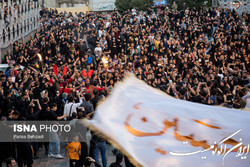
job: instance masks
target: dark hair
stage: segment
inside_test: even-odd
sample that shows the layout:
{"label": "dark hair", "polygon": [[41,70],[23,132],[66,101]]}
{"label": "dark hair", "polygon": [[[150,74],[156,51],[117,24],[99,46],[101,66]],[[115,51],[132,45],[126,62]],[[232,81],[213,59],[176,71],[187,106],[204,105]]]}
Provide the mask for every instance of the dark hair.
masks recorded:
{"label": "dark hair", "polygon": [[94,95],[98,95],[99,93],[100,92],[96,89],[94,89],[93,92]]}
{"label": "dark hair", "polygon": [[45,103],[49,101],[49,98],[48,97],[44,97],[44,101]]}
{"label": "dark hair", "polygon": [[226,99],[228,100],[226,101],[233,101],[233,95],[228,95]]}
{"label": "dark hair", "polygon": [[20,113],[18,110],[13,110],[15,111],[11,114],[14,115],[18,115],[19,117]]}
{"label": "dark hair", "polygon": [[86,93],[85,96],[85,100],[88,101],[91,99],[91,95],[88,93]]}
{"label": "dark hair", "polygon": [[52,104],[51,102],[50,108],[52,108],[56,106],[57,106],[57,104],[53,102]]}
{"label": "dark hair", "polygon": [[68,102],[73,102],[73,96],[70,94],[68,94],[67,98]]}
{"label": "dark hair", "polygon": [[116,156],[116,163],[120,164],[123,160],[123,156],[125,156],[121,153],[118,153]]}
{"label": "dark hair", "polygon": [[93,82],[94,87],[95,86],[99,85],[98,84],[98,83],[95,79]]}
{"label": "dark hair", "polygon": [[99,93],[101,93],[101,95],[106,96],[106,92],[103,90]]}
{"label": "dark hair", "polygon": [[33,106],[29,105],[28,108],[27,108],[29,113],[31,113],[33,109]]}
{"label": "dark hair", "polygon": [[200,93],[201,96],[206,97],[207,96],[207,92],[203,90],[201,90]]}
{"label": "dark hair", "polygon": [[244,92],[242,90],[238,92],[239,97],[241,97],[241,99],[244,95]]}
{"label": "dark hair", "polygon": [[216,98],[218,105],[222,104],[224,101],[222,96],[220,95],[221,96],[217,96]]}
{"label": "dark hair", "polygon": [[73,112],[71,117],[73,118],[77,118],[77,113]]}
{"label": "dark hair", "polygon": [[181,95],[185,95],[185,94],[187,90],[183,87],[184,88],[181,88],[179,92],[180,92]]}
{"label": "dark hair", "polygon": [[6,160],[7,166],[10,165],[11,165],[11,161],[14,160],[15,160],[15,159],[11,157],[12,158],[9,158]]}
{"label": "dark hair", "polygon": [[39,86],[40,84],[37,80],[35,83],[35,86]]}
{"label": "dark hair", "polygon": [[181,87],[180,85],[177,85],[176,88],[177,91],[180,91]]}
{"label": "dark hair", "polygon": [[218,89],[214,88],[211,90],[211,95],[216,95],[218,91],[216,90]]}

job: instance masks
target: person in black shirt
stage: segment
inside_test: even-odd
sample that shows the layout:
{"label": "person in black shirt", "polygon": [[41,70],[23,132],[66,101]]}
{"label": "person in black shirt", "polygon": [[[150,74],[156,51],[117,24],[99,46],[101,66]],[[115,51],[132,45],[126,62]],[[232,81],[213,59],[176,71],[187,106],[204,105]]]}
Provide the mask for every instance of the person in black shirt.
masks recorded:
{"label": "person in black shirt", "polygon": [[[60,154],[60,140],[58,136],[57,132],[50,132],[49,135],[49,140],[50,140],[48,153],[48,157],[52,157],[60,159],[64,157],[61,155]],[[47,116],[48,116],[48,120],[60,120],[65,118],[69,115],[68,114],[62,115],[64,116],[58,117],[56,114],[57,108],[57,104],[53,103],[51,105],[51,111],[49,111]],[[52,154],[52,151],[55,146],[55,154],[56,155]]]}
{"label": "person in black shirt", "polygon": [[65,114],[61,116],[57,116],[56,112],[57,110],[57,104],[55,103],[53,103],[49,106],[51,106],[51,110],[47,112],[47,120],[61,120],[69,116],[67,115],[69,114]]}
{"label": "person in black shirt", "polygon": [[40,94],[42,91],[40,87],[40,84],[37,80],[35,83],[35,88],[33,90],[33,98],[35,99],[39,99],[40,95]]}
{"label": "person in black shirt", "polygon": [[30,142],[19,142],[21,143],[17,143],[17,155],[18,163],[18,167],[24,167],[22,166],[31,167],[33,166],[32,154],[32,150],[33,148]]}
{"label": "person in black shirt", "polygon": [[18,119],[20,115],[19,111],[15,110],[11,110],[10,114],[7,118],[7,120],[17,120]]}
{"label": "person in black shirt", "polygon": [[99,91],[96,89],[94,89],[93,92],[95,96],[91,101],[93,105],[93,106],[95,112],[98,103],[102,98],[104,96],[100,95],[99,96]]}
{"label": "person in black shirt", "polygon": [[113,42],[113,44],[111,48],[111,55],[110,55],[113,60],[113,58],[115,57],[113,56],[118,54],[118,50],[117,46],[115,42]]}
{"label": "person in black shirt", "polygon": [[125,166],[128,167],[135,167],[129,160],[126,156],[124,156],[125,162]]}
{"label": "person in black shirt", "polygon": [[90,100],[91,100],[91,95],[88,93],[86,93],[85,96],[85,101],[82,102],[80,106],[80,107],[84,107],[85,111],[85,115],[87,115],[94,112],[93,104],[92,104]]}
{"label": "person in black shirt", "polygon": [[8,158],[6,164],[7,162],[7,167],[16,167],[16,160],[13,158]]}
{"label": "person in black shirt", "polygon": [[122,163],[124,155],[123,157],[123,154],[119,153],[116,155],[116,162],[112,163],[111,164],[109,167],[122,167],[121,163]]}
{"label": "person in black shirt", "polygon": [[29,105],[25,114],[25,118],[28,120],[36,120],[38,119],[38,115],[39,115],[42,109],[40,105],[39,99],[32,99],[30,105]]}

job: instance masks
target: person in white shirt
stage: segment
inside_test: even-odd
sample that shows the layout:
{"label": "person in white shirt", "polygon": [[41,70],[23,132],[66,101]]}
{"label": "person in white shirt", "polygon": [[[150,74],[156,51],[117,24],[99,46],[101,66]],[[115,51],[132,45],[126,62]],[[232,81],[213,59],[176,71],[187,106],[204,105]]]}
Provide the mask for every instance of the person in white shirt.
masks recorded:
{"label": "person in white shirt", "polygon": [[105,28],[108,28],[110,24],[110,22],[108,20],[105,24]]}
{"label": "person in white shirt", "polygon": [[135,6],[132,10],[132,15],[136,15],[136,9]]}
{"label": "person in white shirt", "polygon": [[67,98],[68,102],[69,103],[65,104],[64,109],[64,115],[67,114],[70,116],[66,118],[63,118],[66,120],[70,118],[71,116],[72,118],[72,113],[77,113],[77,109],[76,111],[77,107],[79,107],[81,105],[82,101],[82,98],[81,100],[79,93],[78,96],[80,100],[79,103],[74,103],[73,97],[70,93]]}
{"label": "person in white shirt", "polygon": [[98,29],[98,35],[100,39],[103,35],[102,27],[99,31]]}
{"label": "person in white shirt", "polygon": [[102,48],[100,47],[100,43],[98,43],[97,46],[94,51],[96,57],[99,57],[100,56],[102,52]]}
{"label": "person in white shirt", "polygon": [[250,93],[248,90],[247,93],[241,98],[246,101],[246,106],[245,107],[246,109],[250,109]]}

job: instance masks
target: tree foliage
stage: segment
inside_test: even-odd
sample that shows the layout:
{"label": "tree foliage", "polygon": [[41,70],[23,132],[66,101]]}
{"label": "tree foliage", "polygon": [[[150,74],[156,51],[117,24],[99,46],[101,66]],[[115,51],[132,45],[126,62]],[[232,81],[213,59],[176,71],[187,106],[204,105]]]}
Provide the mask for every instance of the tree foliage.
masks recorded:
{"label": "tree foliage", "polygon": [[130,8],[130,4],[131,0],[116,0],[115,4],[117,9],[120,11],[124,11]]}
{"label": "tree foliage", "polygon": [[118,10],[120,11],[124,11],[130,9],[134,7],[139,8],[137,9],[141,10],[145,11],[146,10],[153,5],[153,0],[116,0],[115,4]]}
{"label": "tree foliage", "polygon": [[[153,6],[153,0],[116,0],[115,4],[118,10],[120,11],[124,11],[130,9],[134,7],[136,7],[140,10],[146,11],[149,7]],[[172,5],[174,1],[177,3],[178,7],[179,10],[183,9],[183,3],[185,2],[187,6],[191,8],[196,7],[196,8],[204,6],[204,2],[206,1],[208,2],[206,6],[211,6],[212,2],[212,0],[168,0],[167,2],[171,5],[170,6]]]}
{"label": "tree foliage", "polygon": [[178,9],[182,9],[183,5],[184,1],[185,2],[187,6],[191,8],[196,7],[196,8],[200,7],[204,7],[204,2],[207,1],[207,5],[205,6],[211,6],[212,2],[212,0],[172,0],[167,2],[171,3],[169,4],[173,4],[171,2],[175,1],[177,3],[178,7]]}

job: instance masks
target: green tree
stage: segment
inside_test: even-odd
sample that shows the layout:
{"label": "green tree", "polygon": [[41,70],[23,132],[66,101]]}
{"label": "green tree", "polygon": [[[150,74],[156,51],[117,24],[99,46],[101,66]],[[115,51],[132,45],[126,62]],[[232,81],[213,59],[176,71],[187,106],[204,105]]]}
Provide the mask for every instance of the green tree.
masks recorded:
{"label": "green tree", "polygon": [[116,0],[115,2],[116,8],[120,11],[124,11],[130,8],[130,4],[131,0]]}
{"label": "green tree", "polygon": [[140,10],[144,10],[144,11],[146,10],[153,5],[153,0],[116,0],[115,4],[118,10],[120,11],[124,11],[131,8],[136,7]]}

